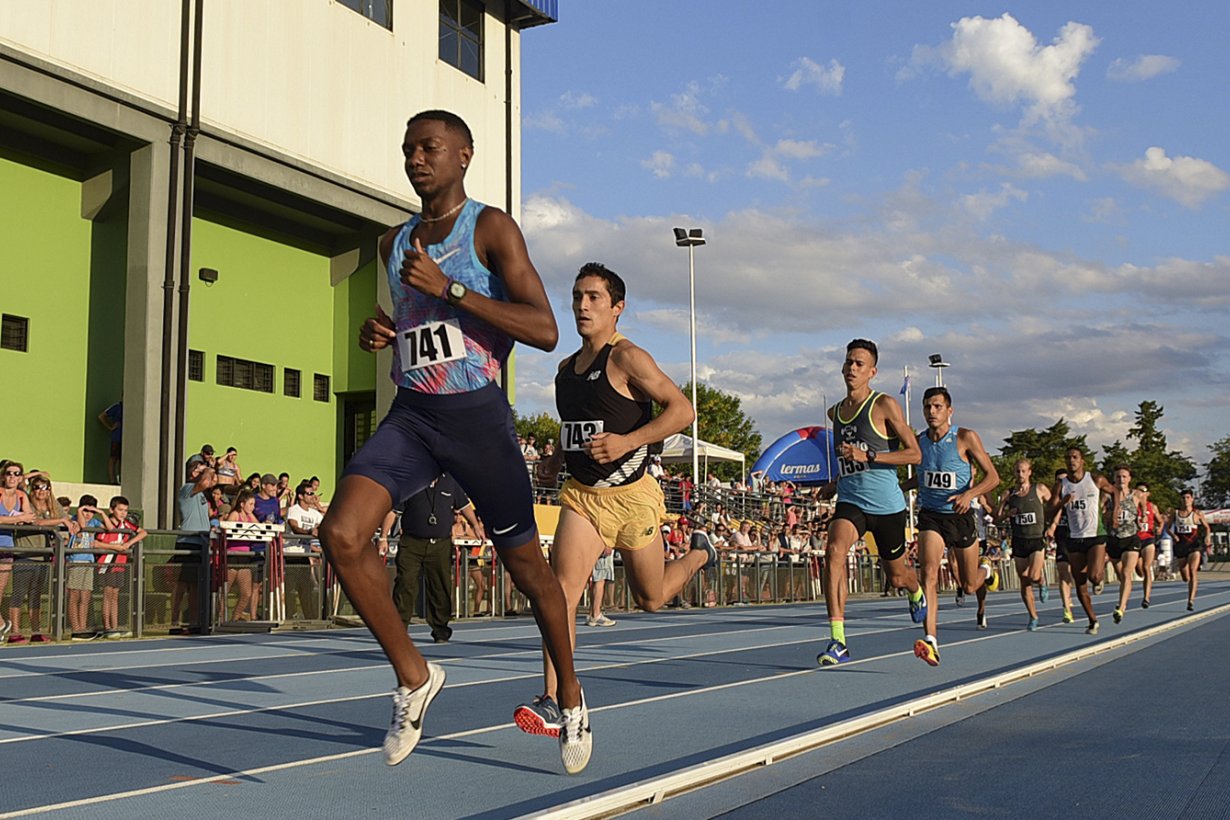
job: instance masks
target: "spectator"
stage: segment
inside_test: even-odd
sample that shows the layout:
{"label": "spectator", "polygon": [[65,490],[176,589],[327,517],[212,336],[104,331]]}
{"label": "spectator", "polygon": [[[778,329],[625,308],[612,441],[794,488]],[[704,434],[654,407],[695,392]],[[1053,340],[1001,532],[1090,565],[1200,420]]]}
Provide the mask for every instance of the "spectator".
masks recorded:
{"label": "spectator", "polygon": [[649,474],[655,478],[661,481],[666,474],[666,472],[662,465],[661,455],[653,455],[648,470]]}
{"label": "spectator", "polygon": [[95,639],[99,635],[96,631],[88,628],[90,607],[93,595],[95,574],[95,557],[92,551],[95,535],[87,530],[103,529],[106,525],[97,506],[97,499],[92,495],[87,494],[80,497],[77,509],[78,532],[70,544],[71,551],[66,559],[67,567],[66,585],[68,590],[68,616],[72,641],[86,641]]}
{"label": "spectator", "polygon": [[120,480],[121,459],[122,451],[122,420],[123,412],[121,400],[105,408],[98,416],[99,421],[109,432],[108,480],[112,484],[118,484]]}
{"label": "spectator", "polygon": [[539,489],[538,502],[543,505],[558,502],[558,477],[564,466],[563,451],[556,451],[552,443],[548,442],[545,446],[541,457],[535,466],[534,471],[535,483]]}
{"label": "spectator", "polygon": [[612,627],[616,625],[616,621],[608,617],[602,612],[607,582],[614,582],[613,548],[606,548],[598,559],[591,573],[591,597],[590,612],[586,621],[588,627]]}
{"label": "spectator", "polygon": [[317,508],[322,512],[327,512],[329,505],[324,500],[323,494],[320,489],[321,483],[319,477],[313,476],[308,480],[315,495],[314,497]]}
{"label": "spectator", "polygon": [[[24,482],[24,465],[4,459],[0,464],[0,524],[16,525],[32,523],[34,519],[30,511],[30,501],[23,488]],[[10,530],[0,530],[0,600],[3,599],[11,581],[14,562],[14,532]],[[12,629],[12,623],[6,619],[0,627],[0,639],[4,639]]]}
{"label": "spectator", "polygon": [[[420,574],[424,580],[426,596],[424,612],[435,643],[447,643],[453,634],[448,622],[452,617],[451,573],[453,519],[456,513],[461,513],[482,539],[486,536],[475,515],[472,503],[458,483],[449,474],[442,474],[422,491],[406,500],[401,520],[401,533],[396,561],[397,570],[393,590],[393,597],[404,625],[409,625],[415,613]],[[391,523],[390,518],[386,517],[386,529]]]}
{"label": "spectator", "polygon": [[231,511],[231,506],[228,502],[223,487],[220,485],[216,484],[208,489],[208,502],[210,527],[216,527],[219,523]]}
{"label": "spectator", "polygon": [[[254,619],[257,600],[254,588],[258,574],[259,561],[263,561],[263,554],[258,558],[252,541],[241,538],[227,541],[227,584],[236,586],[237,598],[231,617],[231,621],[246,621]],[[227,517],[228,521],[254,524],[259,522],[255,509],[258,498],[249,490],[243,489],[237,497],[234,507]],[[271,483],[276,485],[276,479]]]}
{"label": "spectator", "polygon": [[292,534],[310,537],[302,542],[305,548],[303,555],[293,554],[288,550],[286,560],[288,567],[286,577],[304,618],[318,618],[321,612],[314,592],[320,585],[321,551],[318,528],[324,515],[308,501],[316,495],[308,482],[303,481],[294,489],[295,503],[288,508],[286,514],[286,523]]}
{"label": "spectator", "polygon": [[212,469],[216,469],[216,462],[214,448],[209,444],[203,444],[199,452],[189,457],[185,466],[186,471],[193,464],[199,462],[203,463]]}
{"label": "spectator", "polygon": [[524,442],[521,446],[521,450],[524,460],[529,464],[533,464],[539,461],[540,456],[536,446],[536,439],[535,434],[530,433],[525,437]]}
{"label": "spectator", "polygon": [[216,463],[215,470],[218,484],[226,487],[237,486],[241,480],[242,472],[237,460],[237,449],[233,446],[227,448],[225,456]]}
{"label": "spectator", "polygon": [[[471,615],[487,615],[486,596],[488,587],[486,577],[488,562],[488,547],[484,545],[475,545],[470,547],[466,563],[468,576],[473,586],[473,604],[471,608]],[[454,543],[463,540],[479,540],[477,534],[459,510],[454,515],[454,520],[451,535]]]}
{"label": "spectator", "polygon": [[[171,634],[182,634],[200,631],[198,587],[200,575],[208,559],[211,506],[206,498],[216,485],[216,474],[202,461],[198,461],[187,473],[187,481],[177,492],[177,505],[180,518],[179,529],[180,533],[176,541],[176,553],[169,562],[177,567],[171,603]],[[188,615],[186,621],[181,618],[185,596],[188,603]],[[223,504],[212,510],[222,517]]]}
{"label": "spectator", "polygon": [[[283,517],[285,518],[290,507],[296,503],[296,495],[295,488],[290,488],[290,474],[283,472],[278,475],[278,497]],[[315,489],[313,489],[313,496],[315,493]]]}
{"label": "spectator", "polygon": [[[255,499],[254,513],[259,521],[263,523],[280,524],[284,522],[277,484],[277,479],[272,473],[265,473],[260,479],[259,491]],[[312,492],[315,494],[315,487]]]}
{"label": "spectator", "polygon": [[132,547],[146,537],[147,532],[137,524],[129,520],[129,502],[124,496],[114,496],[109,503],[109,510],[101,516],[107,531],[98,535],[94,541],[113,550],[100,555],[98,559],[103,596],[102,618],[103,622],[102,638],[111,639],[131,637],[131,632],[128,628],[121,629],[119,625],[119,592],[128,579],[127,567],[128,553]]}
{"label": "spectator", "polygon": [[249,475],[245,480],[242,487],[251,490],[253,494],[259,492],[261,484],[261,475],[258,471]]}
{"label": "spectator", "polygon": [[28,532],[15,536],[14,542],[17,552],[13,573],[13,589],[9,606],[9,620],[13,630],[8,639],[9,644],[23,643],[26,639],[21,633],[21,607],[26,604],[30,616],[31,642],[44,642],[50,639],[42,632],[41,609],[41,597],[48,590],[49,566],[52,556],[48,551],[53,547],[56,535],[52,529],[62,526],[75,530],[75,525],[53,496],[49,479],[41,471],[31,471],[30,492],[27,509],[30,517],[25,523],[48,528],[48,532]]}

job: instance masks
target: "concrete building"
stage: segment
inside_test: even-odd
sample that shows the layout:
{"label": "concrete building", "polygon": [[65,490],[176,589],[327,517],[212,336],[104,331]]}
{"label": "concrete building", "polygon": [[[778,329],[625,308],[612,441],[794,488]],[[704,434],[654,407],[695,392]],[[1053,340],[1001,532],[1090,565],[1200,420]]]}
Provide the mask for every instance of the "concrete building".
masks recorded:
{"label": "concrete building", "polygon": [[111,404],[123,399],[122,490],[155,526],[172,526],[173,489],[181,483],[183,458],[208,441],[219,451],[237,446],[244,470],[320,476],[328,487],[347,458],[373,430],[377,408],[391,396],[387,360],[360,353],[354,343],[359,325],[387,289],[376,262],[376,239],[419,207],[402,169],[400,143],[409,114],[444,107],[468,120],[477,149],[466,180],[470,195],[518,215],[520,195],[520,33],[556,19],[556,0],[41,0],[35,3],[0,3],[0,311],[4,315],[0,362],[8,423],[0,454],[49,471],[58,484],[107,483],[108,433],[96,417]]}

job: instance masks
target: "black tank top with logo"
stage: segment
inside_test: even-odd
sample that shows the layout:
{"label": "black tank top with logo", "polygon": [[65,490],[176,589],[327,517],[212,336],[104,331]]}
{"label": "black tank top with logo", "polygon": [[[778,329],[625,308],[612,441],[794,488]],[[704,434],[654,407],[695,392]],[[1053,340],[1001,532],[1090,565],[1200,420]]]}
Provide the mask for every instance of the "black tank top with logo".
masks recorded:
{"label": "black tank top with logo", "polygon": [[598,464],[584,451],[584,446],[595,433],[625,434],[648,424],[652,418],[651,402],[635,400],[621,394],[611,385],[607,375],[607,365],[614,343],[623,338],[617,333],[581,374],[574,372],[579,351],[568,359],[555,378],[556,405],[561,421],[560,443],[569,474],[583,484],[595,487],[623,486],[638,480],[648,467],[649,446],[643,445],[612,463]]}

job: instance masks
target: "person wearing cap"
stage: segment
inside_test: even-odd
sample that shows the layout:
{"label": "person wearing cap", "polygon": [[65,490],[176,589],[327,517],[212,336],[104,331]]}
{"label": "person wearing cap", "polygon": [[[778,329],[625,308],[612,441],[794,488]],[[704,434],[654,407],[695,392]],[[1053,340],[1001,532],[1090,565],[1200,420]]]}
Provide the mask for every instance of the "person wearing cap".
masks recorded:
{"label": "person wearing cap", "polygon": [[185,466],[186,470],[191,468],[194,463],[201,462],[212,468],[216,468],[216,461],[214,453],[214,448],[209,444],[204,444],[199,451],[188,458]]}
{"label": "person wearing cap", "polygon": [[652,457],[648,470],[649,474],[656,479],[661,480],[665,474],[664,468],[662,467],[661,456],[655,454]]}

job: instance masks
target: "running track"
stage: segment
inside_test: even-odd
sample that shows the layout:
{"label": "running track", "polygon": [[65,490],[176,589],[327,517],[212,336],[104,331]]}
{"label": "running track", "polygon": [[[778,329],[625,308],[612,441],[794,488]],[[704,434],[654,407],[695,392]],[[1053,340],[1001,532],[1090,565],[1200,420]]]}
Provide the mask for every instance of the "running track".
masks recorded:
{"label": "running track", "polygon": [[[886,773],[912,771],[920,760],[945,762],[928,776],[942,787],[955,769],[992,774],[949,786],[954,798],[938,814],[1024,816],[1071,810],[1102,817],[1088,799],[1110,789],[1124,806],[1157,788],[1148,778],[1102,777],[1047,804],[1036,789],[1019,808],[994,756],[1015,748],[1022,725],[1052,729],[1053,747],[1035,740],[1037,757],[1011,758],[1007,781],[1030,760],[1059,779],[1070,771],[1061,709],[1081,710],[1085,751],[1133,693],[1195,692],[1196,710],[1221,709],[1188,728],[1185,738],[1206,754],[1220,742],[1220,784],[1230,783],[1230,753],[1222,730],[1200,745],[1211,725],[1230,726],[1225,708],[1200,704],[1217,699],[1230,664],[1225,616],[1188,618],[1184,586],[1158,583],[1150,610],[1133,609],[1118,627],[1108,617],[1118,588],[1109,587],[1096,601],[1104,626],[1096,639],[1083,634],[1083,623],[1060,625],[1056,594],[1043,608],[1043,630],[1028,634],[1022,604],[1014,591],[989,598],[990,630],[975,630],[972,607],[956,608],[950,596],[940,605],[941,666],[932,670],[912,656],[918,628],[909,623],[904,598],[850,600],[847,631],[854,662],[833,670],[816,669],[824,606],[759,607],[625,615],[615,629],[578,629],[578,663],[595,727],[595,757],[581,777],[563,775],[554,740],[523,735],[510,722],[512,708],[538,691],[540,666],[536,629],[530,619],[457,624],[452,644],[421,647],[448,671],[448,684],[427,715],[424,742],[401,766],[384,767],[378,751],[388,719],[391,672],[366,630],[152,640],[12,648],[0,652],[0,817],[53,813],[55,817],[316,816],[510,817],[536,813],[690,769],[718,758],[849,721],[889,707],[1164,624],[1192,622],[1153,638],[846,740],[644,810],[651,816],[785,816],[816,809],[834,816],[890,813],[894,793],[877,788]],[[1135,734],[1105,737],[1107,753],[1148,756],[1180,713],[1165,712]],[[1197,617],[1230,603],[1230,581],[1203,582]],[[907,781],[901,810],[916,804],[919,786]],[[1178,661],[1204,666],[1210,676],[1169,668]],[[1158,745],[1159,759],[1174,752],[1174,742]],[[415,626],[415,640],[427,640],[426,627]]]}

